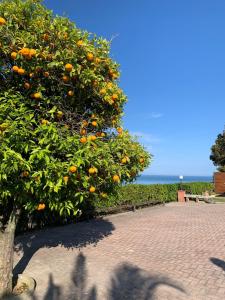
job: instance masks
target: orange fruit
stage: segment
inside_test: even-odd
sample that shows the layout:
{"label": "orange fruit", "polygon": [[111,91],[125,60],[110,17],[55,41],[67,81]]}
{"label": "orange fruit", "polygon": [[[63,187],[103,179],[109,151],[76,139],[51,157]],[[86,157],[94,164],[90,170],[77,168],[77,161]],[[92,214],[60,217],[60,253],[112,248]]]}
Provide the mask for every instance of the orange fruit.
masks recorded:
{"label": "orange fruit", "polygon": [[118,95],[117,94],[113,94],[112,96],[112,100],[117,100],[118,99]]}
{"label": "orange fruit", "polygon": [[97,64],[101,62],[101,59],[99,58],[95,58],[95,63]]}
{"label": "orange fruit", "polygon": [[103,88],[99,91],[100,95],[103,95],[107,93],[105,92],[107,92],[105,88]]}
{"label": "orange fruit", "polygon": [[105,133],[103,131],[101,134],[101,137],[105,137]]}
{"label": "orange fruit", "polygon": [[35,99],[39,99],[43,97],[42,96],[40,92],[36,92],[36,94],[35,92],[33,96]]}
{"label": "orange fruit", "polygon": [[49,121],[45,119],[42,119],[41,122],[42,125],[46,125],[49,124]]}
{"label": "orange fruit", "polygon": [[44,210],[45,208],[45,204],[44,203],[40,203],[37,208],[37,210]]}
{"label": "orange fruit", "polygon": [[29,76],[30,78],[34,77],[34,73],[30,73]]}
{"label": "orange fruit", "polygon": [[118,183],[120,181],[120,177],[118,175],[114,175],[113,177],[113,181]]}
{"label": "orange fruit", "polygon": [[100,195],[102,198],[107,198],[107,193],[105,193],[101,192]]}
{"label": "orange fruit", "polygon": [[68,183],[69,177],[68,176],[64,176],[63,179],[66,185]]}
{"label": "orange fruit", "polygon": [[97,126],[97,122],[95,121],[93,121],[91,122],[92,126],[96,127]]}
{"label": "orange fruit", "polygon": [[91,186],[89,190],[91,193],[94,193],[96,190],[94,186]]}
{"label": "orange fruit", "polygon": [[86,57],[88,61],[93,61],[94,57],[94,55],[90,52],[89,52]]}
{"label": "orange fruit", "polygon": [[140,158],[139,161],[140,163],[144,163],[144,158]]}
{"label": "orange fruit", "polygon": [[31,56],[35,56],[36,54],[36,50],[34,49],[30,49],[29,55]]}
{"label": "orange fruit", "polygon": [[45,72],[43,73],[44,77],[47,77],[45,78],[49,77],[49,72]]}
{"label": "orange fruit", "polygon": [[71,173],[75,173],[77,171],[77,167],[75,166],[71,166],[69,169],[69,170]]}
{"label": "orange fruit", "polygon": [[127,164],[127,159],[126,158],[122,158],[121,163],[125,164],[126,162]]}
{"label": "orange fruit", "polygon": [[86,135],[87,133],[86,129],[81,129],[80,132],[81,135]]}
{"label": "orange fruit", "polygon": [[112,82],[108,82],[107,85],[108,88],[111,88],[113,86]]}
{"label": "orange fruit", "polygon": [[19,52],[22,56],[26,57],[30,55],[30,49],[28,48],[21,48],[23,49],[19,50]]}
{"label": "orange fruit", "polygon": [[82,137],[80,140],[80,142],[84,144],[85,143],[87,142],[87,138],[86,137]]}
{"label": "orange fruit", "polygon": [[25,70],[23,68],[19,68],[17,72],[18,72],[19,75],[24,75],[25,74]]}
{"label": "orange fruit", "polygon": [[97,169],[93,167],[91,167],[91,169],[90,167],[88,171],[90,175],[92,175],[96,173],[97,173]]}
{"label": "orange fruit", "polygon": [[123,130],[120,126],[119,128],[118,126],[117,131],[119,134],[122,134]]}
{"label": "orange fruit", "polygon": [[18,66],[13,66],[12,69],[14,72],[18,72],[19,68]]}
{"label": "orange fruit", "polygon": [[47,41],[49,40],[49,35],[48,34],[44,34],[43,37],[44,40]]}
{"label": "orange fruit", "polygon": [[6,20],[2,17],[0,17],[0,26],[5,25],[6,24]]}
{"label": "orange fruit", "polygon": [[58,111],[56,114],[57,118],[60,119],[63,117],[63,112],[62,111]]}
{"label": "orange fruit", "polygon": [[66,83],[70,81],[68,80],[70,80],[68,76],[64,75],[62,78],[62,80]]}
{"label": "orange fruit", "polygon": [[26,89],[30,89],[31,86],[30,85],[27,81],[24,85],[25,90]]}
{"label": "orange fruit", "polygon": [[87,127],[88,126],[88,122],[85,120],[82,121],[82,126]]}
{"label": "orange fruit", "polygon": [[11,54],[11,58],[15,60],[17,57],[17,53],[16,52],[12,52]]}
{"label": "orange fruit", "polygon": [[23,177],[28,177],[29,176],[29,172],[27,171],[23,171],[21,175]]}
{"label": "orange fruit", "polygon": [[82,40],[78,40],[76,44],[77,44],[78,47],[81,47],[83,45],[83,41]]}
{"label": "orange fruit", "polygon": [[73,96],[74,95],[74,91],[70,90],[71,91],[68,91],[67,95],[69,96]]}
{"label": "orange fruit", "polygon": [[96,140],[96,136],[95,135],[91,135],[90,137],[89,135],[89,139],[92,141],[95,141]]}
{"label": "orange fruit", "polygon": [[68,63],[68,64],[65,65],[65,69],[67,72],[71,72],[73,68],[73,65]]}

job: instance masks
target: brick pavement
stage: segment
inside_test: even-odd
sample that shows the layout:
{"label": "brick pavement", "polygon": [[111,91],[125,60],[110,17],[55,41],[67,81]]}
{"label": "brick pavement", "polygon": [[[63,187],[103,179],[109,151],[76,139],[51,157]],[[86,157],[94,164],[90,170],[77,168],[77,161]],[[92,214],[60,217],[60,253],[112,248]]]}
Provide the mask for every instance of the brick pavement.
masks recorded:
{"label": "brick pavement", "polygon": [[[124,299],[139,300],[225,300],[225,204],[183,204],[173,203],[162,207],[148,208],[132,212],[109,216],[101,220],[95,220],[67,226],[51,228],[22,236],[16,239],[17,249],[24,249],[25,256],[15,270],[20,272],[25,268],[24,272],[37,280],[36,299],[55,300],[69,299],[84,300],[120,300]],[[15,254],[15,265],[22,256],[22,252],[18,250]]]}

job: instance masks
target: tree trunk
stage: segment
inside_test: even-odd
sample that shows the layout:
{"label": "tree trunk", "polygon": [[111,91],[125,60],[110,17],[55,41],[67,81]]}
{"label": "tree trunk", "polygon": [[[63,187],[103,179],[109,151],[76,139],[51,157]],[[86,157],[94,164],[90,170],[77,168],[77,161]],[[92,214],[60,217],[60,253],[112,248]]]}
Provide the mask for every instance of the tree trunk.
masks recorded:
{"label": "tree trunk", "polygon": [[14,239],[16,226],[18,219],[19,215],[19,211],[14,209],[11,214],[7,224],[5,226],[1,232],[1,228],[0,230],[0,299],[3,294],[11,293],[12,291],[12,274],[13,266],[14,244]]}

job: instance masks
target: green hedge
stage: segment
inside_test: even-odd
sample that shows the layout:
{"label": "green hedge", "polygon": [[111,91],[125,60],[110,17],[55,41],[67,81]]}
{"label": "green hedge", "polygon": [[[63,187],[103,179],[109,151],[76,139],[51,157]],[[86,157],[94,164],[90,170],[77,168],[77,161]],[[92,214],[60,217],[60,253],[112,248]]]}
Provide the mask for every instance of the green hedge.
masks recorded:
{"label": "green hedge", "polygon": [[[130,209],[168,202],[177,201],[177,191],[179,188],[179,184],[155,184],[149,185],[131,184],[119,188],[118,194],[105,199],[101,199],[86,201],[80,207],[83,213],[79,219],[86,219],[97,215],[101,215],[109,213],[118,212]],[[52,226],[65,224],[69,222],[77,221],[77,218],[61,218],[58,213],[50,211],[47,208],[43,211],[36,211],[28,217],[25,212],[20,221],[17,232],[22,232],[30,229],[41,228],[47,226]],[[197,194],[201,194],[206,191],[213,191],[213,183],[197,182],[195,183],[191,183],[183,184],[182,186],[188,193]]]}
{"label": "green hedge", "polygon": [[[123,206],[130,205],[137,206],[147,204],[155,204],[169,202],[173,201],[177,201],[177,191],[181,185],[177,184],[157,184],[147,185],[135,184],[131,184],[120,188],[118,195],[110,197],[108,200],[102,200],[100,199],[92,203],[93,207],[100,212],[104,212],[104,209],[114,208],[119,206]],[[192,183],[186,183],[181,186],[187,193],[196,194],[201,194],[206,191],[213,192],[213,184],[205,182],[196,182]]]}

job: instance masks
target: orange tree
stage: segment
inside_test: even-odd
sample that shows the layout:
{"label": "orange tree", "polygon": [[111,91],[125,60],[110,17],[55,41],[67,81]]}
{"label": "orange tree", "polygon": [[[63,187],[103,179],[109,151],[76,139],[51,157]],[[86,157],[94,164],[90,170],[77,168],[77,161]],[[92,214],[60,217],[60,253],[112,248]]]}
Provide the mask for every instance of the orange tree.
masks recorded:
{"label": "orange tree", "polygon": [[15,227],[21,211],[26,210],[28,214],[35,210],[49,209],[58,211],[62,215],[77,215],[80,202],[90,198],[101,197],[102,201],[122,183],[131,181],[149,164],[151,156],[121,126],[121,118],[126,97],[118,85],[119,67],[109,56],[110,44],[104,40],[79,29],[69,19],[55,16],[36,0],[5,0],[0,3],[0,165],[0,222],[1,230],[0,251],[4,258],[0,263],[0,292],[11,289],[12,253]]}

